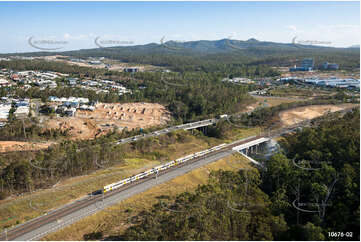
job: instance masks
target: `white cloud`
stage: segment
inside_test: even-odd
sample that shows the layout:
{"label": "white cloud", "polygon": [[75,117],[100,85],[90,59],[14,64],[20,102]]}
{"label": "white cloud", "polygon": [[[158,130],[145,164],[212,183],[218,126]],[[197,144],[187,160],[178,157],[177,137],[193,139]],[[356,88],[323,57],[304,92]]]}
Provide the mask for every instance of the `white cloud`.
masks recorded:
{"label": "white cloud", "polygon": [[286,26],[286,28],[292,30],[293,32],[297,32],[297,27],[293,25],[290,25]]}
{"label": "white cloud", "polygon": [[324,44],[328,46],[341,47],[347,47],[351,45],[356,44],[360,42],[360,25],[344,24],[338,24],[334,25],[330,24],[331,25],[320,25],[308,26],[301,29],[293,25],[286,26],[286,28],[290,30],[290,34],[299,41],[332,42],[329,44]]}

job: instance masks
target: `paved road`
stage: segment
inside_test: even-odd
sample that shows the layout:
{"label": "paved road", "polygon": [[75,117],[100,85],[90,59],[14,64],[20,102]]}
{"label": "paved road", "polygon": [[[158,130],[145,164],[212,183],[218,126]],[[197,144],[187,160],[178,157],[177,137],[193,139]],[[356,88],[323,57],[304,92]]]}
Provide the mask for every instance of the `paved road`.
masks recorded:
{"label": "paved road", "polygon": [[[53,232],[57,230],[73,223],[85,217],[95,213],[107,207],[115,204],[121,201],[134,195],[145,191],[157,185],[168,181],[178,176],[180,176],[193,170],[200,167],[223,158],[235,152],[236,151],[230,150],[226,150],[202,159],[194,163],[191,163],[173,170],[161,175],[159,175],[157,179],[153,178],[142,183],[138,184],[118,193],[116,193],[110,197],[106,197],[103,202],[99,201],[96,203],[91,204],[85,207],[75,211],[67,215],[33,230],[13,239],[14,240],[38,240],[42,237],[49,233]],[[4,237],[0,237],[0,239],[4,239]]]}
{"label": "paved road", "polygon": [[254,90],[253,92],[249,92],[250,95],[254,97],[262,98],[273,99],[279,99],[288,100],[303,101],[306,99],[302,98],[289,97],[275,96],[269,96],[256,94],[256,93]]}
{"label": "paved road", "polygon": [[[63,207],[48,213],[48,215],[44,215],[45,221],[40,225],[33,225],[27,226],[27,224],[32,222],[31,220],[26,223],[14,228],[15,229],[20,228],[33,228],[31,229],[27,229],[25,233],[14,238],[11,240],[38,240],[47,234],[71,224],[85,217],[95,213],[107,207],[115,204],[134,195],[145,191],[156,185],[170,180],[211,162],[221,159],[235,152],[232,148],[240,144],[249,142],[260,138],[260,136],[253,136],[231,143],[228,149],[209,154],[205,157],[199,158],[193,163],[191,162],[183,166],[177,167],[163,174],[159,175],[157,179],[149,179],[139,184],[135,184],[121,191],[113,191],[116,193],[105,196],[103,201],[99,196],[95,197],[100,200],[96,202],[90,198],[82,199],[67,205]],[[277,136],[281,133],[290,132],[289,130],[282,129],[275,133],[271,136]],[[60,211],[64,208],[70,208],[64,216],[62,212],[57,215],[56,211]],[[1,235],[0,239],[5,239],[4,234]],[[86,206],[75,206],[78,204],[83,204]]]}
{"label": "paved road", "polygon": [[219,120],[217,119],[206,119],[208,120],[204,120],[196,122],[179,125],[155,131],[147,134],[139,135],[122,139],[115,143],[118,144],[122,144],[131,142],[150,137],[153,137],[168,133],[177,130],[185,130],[194,129],[200,127],[208,126],[214,124]]}
{"label": "paved road", "polygon": [[[209,119],[180,125],[176,126],[174,126],[160,130],[155,131],[147,134],[139,135],[122,139],[116,142],[117,145],[131,142],[150,137],[153,137],[172,132],[172,131],[179,130],[185,130],[194,129],[200,127],[208,126],[216,123],[221,120],[228,120],[228,122],[232,122],[228,119],[231,117],[239,118],[240,117],[245,113],[249,115],[254,111],[247,111],[249,112],[240,113],[226,116],[225,118],[213,119]],[[286,99],[302,100],[304,99],[292,98],[284,97],[285,100]],[[280,98],[282,99],[283,97],[274,97],[270,96],[272,97],[266,97],[267,98]],[[305,124],[300,124],[302,125],[297,125],[297,127],[302,126]],[[346,109],[347,112],[351,109]],[[264,97],[266,96],[258,96],[260,97]],[[252,96],[256,96],[258,95],[254,95]]]}
{"label": "paved road", "polygon": [[[47,220],[48,222],[33,229],[29,229],[27,232],[12,239],[15,240],[37,240],[49,233],[71,224],[85,217],[95,213],[107,207],[117,203],[136,194],[143,192],[158,184],[163,183],[197,168],[225,157],[235,152],[231,149],[227,149],[219,152],[209,154],[207,157],[199,158],[196,162],[187,164],[176,169],[170,170],[166,173],[159,175],[157,179],[149,179],[139,184],[134,184],[128,188],[105,197],[103,201],[101,199],[96,203],[90,198],[86,198],[67,205],[63,207],[71,207],[75,209],[69,210],[70,212],[65,215],[55,219],[54,218]],[[281,129],[271,135],[272,137],[279,136],[280,134],[292,131],[289,126],[288,129]],[[63,208],[60,208],[42,216],[46,218],[50,215],[57,216],[55,212]],[[78,207],[73,205],[77,203],[83,202],[86,200],[85,206]],[[32,219],[26,223],[14,228],[15,229],[23,227],[32,222]],[[305,125],[303,122],[291,128],[294,128]],[[254,137],[248,137],[247,139],[243,139],[242,142],[246,142],[251,138],[257,139]],[[4,240],[5,238],[4,234],[1,234],[0,240]],[[162,132],[170,132],[168,128]],[[179,126],[186,128],[187,124]],[[239,141],[231,143],[236,145]],[[200,125],[202,125],[204,121],[200,121]],[[156,131],[158,134],[160,131]],[[197,125],[193,123],[192,125]]]}

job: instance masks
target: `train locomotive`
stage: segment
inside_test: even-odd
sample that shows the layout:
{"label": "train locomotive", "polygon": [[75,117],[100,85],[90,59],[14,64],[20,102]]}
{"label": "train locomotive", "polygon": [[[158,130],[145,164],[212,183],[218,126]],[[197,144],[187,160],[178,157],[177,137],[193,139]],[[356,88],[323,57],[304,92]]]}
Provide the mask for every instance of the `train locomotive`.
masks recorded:
{"label": "train locomotive", "polygon": [[169,162],[165,164],[160,165],[143,172],[132,176],[130,177],[111,184],[107,185],[103,187],[103,193],[105,193],[119,188],[125,185],[146,177],[164,170],[168,169],[172,167],[183,163],[187,161],[195,158],[200,157],[212,152],[217,151],[226,147],[228,145],[223,143],[223,144],[213,147],[209,149],[194,153],[178,159]]}

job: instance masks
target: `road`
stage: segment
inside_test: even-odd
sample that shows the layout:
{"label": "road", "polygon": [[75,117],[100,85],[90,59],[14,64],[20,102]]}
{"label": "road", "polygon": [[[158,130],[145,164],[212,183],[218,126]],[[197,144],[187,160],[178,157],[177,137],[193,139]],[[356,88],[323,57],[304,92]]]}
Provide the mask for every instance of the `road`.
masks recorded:
{"label": "road", "polygon": [[38,240],[47,234],[71,224],[85,217],[95,213],[107,207],[117,203],[136,194],[143,192],[158,184],[166,182],[178,176],[180,176],[206,164],[216,161],[236,152],[232,150],[233,147],[253,140],[259,138],[259,136],[254,136],[241,140],[232,143],[224,149],[210,153],[202,157],[196,158],[177,166],[163,171],[158,174],[157,179],[154,175],[130,184],[108,193],[89,196],[83,199],[78,200],[72,203],[50,212],[44,215],[17,226],[8,231],[6,235],[4,233],[0,236],[0,240],[29,240]]}
{"label": "road", "polygon": [[[208,126],[214,124],[215,124],[221,120],[228,120],[228,122],[231,122],[230,117],[240,118],[243,114],[247,114],[249,115],[254,111],[249,111],[247,112],[241,113],[225,116],[227,117],[216,119],[210,119],[184,124],[163,129],[152,132],[147,134],[139,135],[122,139],[116,142],[117,145],[131,142],[150,137],[153,137],[172,132],[178,130],[185,130],[194,129],[200,127]],[[296,124],[296,128],[302,126],[304,126],[304,122],[300,122],[302,123]],[[345,112],[352,110],[352,108],[342,110]],[[283,98],[281,97],[266,97],[269,98]],[[290,127],[285,129],[287,130],[290,128],[294,129],[294,127],[290,126]],[[292,98],[295,100],[304,100],[302,99]],[[287,99],[291,99],[289,98],[284,98]],[[265,96],[261,96],[259,97],[263,97]],[[278,132],[280,131],[275,131]]]}
{"label": "road", "polygon": [[273,99],[290,100],[300,101],[304,101],[306,99],[302,98],[289,97],[275,96],[269,96],[263,95],[253,94],[249,94],[252,96],[256,98],[260,98]]}
{"label": "road", "polygon": [[208,120],[204,120],[196,122],[190,123],[174,126],[167,128],[151,132],[151,133],[140,135],[135,136],[122,139],[116,142],[117,145],[131,142],[146,138],[153,137],[172,132],[178,130],[185,130],[194,129],[200,127],[208,126],[214,124],[219,121],[217,120],[219,119],[206,119]]}
{"label": "road", "polygon": [[[82,217],[87,216],[91,214],[96,212],[97,210],[93,211],[90,206],[89,211],[83,211],[79,213],[85,215],[78,217],[77,212],[71,213],[75,215],[68,215],[71,217],[64,217],[64,219],[59,220],[57,215],[64,210],[69,209],[77,204],[73,203],[60,208],[49,213],[29,221],[23,224],[19,225],[14,228],[0,235],[1,240],[11,239],[26,240],[39,238],[44,235],[44,232],[50,230],[52,231],[60,228],[72,223],[76,221]],[[204,120],[175,126],[155,131],[150,133],[122,139],[116,142],[116,144],[120,144],[127,143],[150,137],[158,136],[164,134],[177,130],[187,130],[210,125],[217,123],[221,119],[208,119]],[[46,219],[46,224],[50,224],[43,227],[41,226],[37,229],[33,229],[35,224],[38,224],[40,220],[45,221]],[[88,201],[80,200],[76,202],[79,203],[85,203]],[[33,228],[28,231],[27,232],[26,228]],[[24,235],[18,236],[19,233]],[[40,231],[45,228],[43,232]],[[48,217],[53,216],[50,218]]]}
{"label": "road", "polygon": [[[71,224],[85,217],[95,213],[107,207],[117,203],[136,194],[143,192],[158,184],[163,183],[193,170],[204,165],[221,159],[235,152],[232,148],[239,145],[244,144],[263,137],[264,136],[253,136],[232,143],[222,150],[212,152],[203,157],[193,159],[185,163],[163,171],[155,179],[154,175],[130,184],[108,193],[91,196],[81,199],[45,214],[44,215],[17,226],[12,229],[6,234],[3,233],[0,237],[0,240],[38,240],[47,234]],[[299,127],[309,125],[309,122],[303,122],[293,126],[273,131],[269,133],[269,137],[275,137],[285,133],[290,132]],[[186,129],[187,125],[179,125]],[[166,129],[162,132],[171,132]],[[157,133],[162,131],[155,131]],[[196,124],[192,123],[191,126]]]}

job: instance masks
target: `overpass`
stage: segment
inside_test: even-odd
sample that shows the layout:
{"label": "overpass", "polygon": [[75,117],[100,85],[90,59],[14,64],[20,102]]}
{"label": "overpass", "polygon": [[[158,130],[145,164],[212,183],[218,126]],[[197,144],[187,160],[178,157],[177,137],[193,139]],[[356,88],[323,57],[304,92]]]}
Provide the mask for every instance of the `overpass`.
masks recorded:
{"label": "overpass", "polygon": [[131,142],[136,141],[140,139],[158,136],[164,134],[174,131],[179,130],[189,130],[207,126],[215,124],[220,120],[218,119],[206,119],[208,120],[203,120],[195,122],[184,124],[179,125],[166,128],[149,133],[135,136],[122,139],[116,142],[117,145]]}
{"label": "overpass", "polygon": [[257,151],[259,148],[259,146],[263,145],[270,141],[272,139],[264,137],[260,137],[260,138],[253,140],[250,141],[234,147],[231,149],[234,151],[236,151],[253,163],[257,165],[261,166],[263,165],[252,158],[247,155],[250,152]]}
{"label": "overpass", "polygon": [[120,188],[107,193],[96,194],[81,198],[54,210],[49,211],[41,216],[18,225],[0,234],[0,240],[38,240],[48,234],[70,225],[78,221],[87,216],[91,215],[134,195],[145,191],[153,187],[170,180],[178,176],[183,175],[206,164],[213,162],[238,152],[253,163],[259,166],[263,165],[247,155],[248,152],[256,149],[267,143],[271,139],[262,135],[257,136],[252,136],[226,144],[222,149],[213,151],[200,157],[193,158],[181,164],[165,170],[153,175],[128,184]]}
{"label": "overpass", "polygon": [[240,151],[244,153],[248,153],[248,150],[251,149],[258,148],[259,145],[267,142],[270,141],[270,138],[262,137],[255,140],[242,144],[238,146],[233,147],[232,149],[238,151]]}
{"label": "overpass", "polygon": [[[227,117],[208,119],[195,122],[178,125],[151,132],[151,133],[144,134],[126,138],[117,141],[116,144],[122,144],[131,142],[136,141],[140,139],[157,136],[178,130],[190,130],[203,127],[209,126],[215,124],[221,120],[227,120],[228,122],[232,122],[228,119],[231,117],[240,118],[244,113],[249,115],[254,111],[249,111],[247,112],[230,115],[225,116]],[[310,126],[310,120],[306,120],[301,122],[294,125],[289,126],[285,128],[274,130],[266,135],[271,138],[277,137],[284,134],[292,132],[296,130],[301,127]],[[343,113],[348,112],[353,108],[348,108],[337,112]]]}
{"label": "overpass", "polygon": [[[143,180],[138,183],[127,186],[122,189],[109,193],[105,196],[97,195],[78,200],[43,215],[39,217],[17,226],[9,230],[9,235],[7,232],[0,234],[0,239],[5,240],[9,239],[14,240],[27,240],[38,239],[51,232],[60,229],[96,212],[136,194],[146,190],[156,185],[188,172],[200,166],[217,160],[227,156],[233,153],[238,152],[256,165],[262,165],[247,155],[250,152],[259,148],[270,140],[268,137],[277,137],[284,133],[291,132],[300,127],[310,125],[308,121],[290,127],[268,132],[268,136],[253,136],[227,144],[226,148],[209,154],[200,158],[193,159],[186,163],[181,167],[167,171],[155,178],[150,176],[151,179]],[[117,142],[118,144],[130,142],[142,138],[154,136],[181,129],[186,130],[203,127],[217,123],[221,119],[210,119],[176,126],[156,131],[149,134],[140,135],[123,139]],[[101,209],[97,204],[102,203]]]}
{"label": "overpass", "polygon": [[178,126],[179,127],[185,130],[193,129],[201,127],[210,126],[208,125],[216,124],[218,120],[216,119],[207,119],[209,120],[204,120],[188,124],[186,124]]}
{"label": "overpass", "polygon": [[220,149],[205,153],[198,157],[194,157],[182,163],[147,177],[132,182],[110,192],[98,194],[90,195],[74,201],[54,210],[49,211],[39,217],[30,220],[22,224],[20,224],[0,234],[0,240],[38,240],[47,234],[55,231],[72,224],[87,216],[91,215],[134,195],[145,191],[153,187],[170,180],[178,176],[183,175],[206,164],[213,162],[237,152],[231,148],[245,144],[252,145],[254,140],[259,140],[260,136],[252,136],[239,140],[235,141],[226,145]]}

